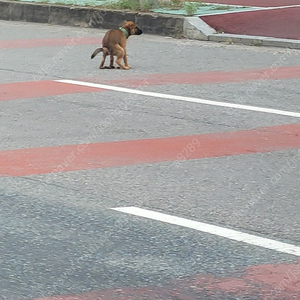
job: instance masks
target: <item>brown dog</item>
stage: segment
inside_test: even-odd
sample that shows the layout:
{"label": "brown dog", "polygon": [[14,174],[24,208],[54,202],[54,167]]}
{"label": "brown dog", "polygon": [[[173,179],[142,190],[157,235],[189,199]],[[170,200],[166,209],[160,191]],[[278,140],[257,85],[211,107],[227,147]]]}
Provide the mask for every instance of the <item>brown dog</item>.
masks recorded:
{"label": "brown dog", "polygon": [[[127,62],[126,45],[126,41],[130,35],[138,35],[142,34],[142,30],[140,30],[134,22],[130,21],[125,21],[122,27],[118,29],[112,29],[107,32],[104,37],[102,41],[102,48],[97,48],[91,56],[92,60],[98,53],[103,52],[103,58],[99,67],[101,69],[105,68],[104,65],[107,55],[110,55],[110,63],[109,68],[114,68],[113,64],[114,62],[114,56],[117,56],[116,62],[120,67],[120,68],[128,70],[130,67]],[[122,64],[122,58],[124,61],[125,65]]]}

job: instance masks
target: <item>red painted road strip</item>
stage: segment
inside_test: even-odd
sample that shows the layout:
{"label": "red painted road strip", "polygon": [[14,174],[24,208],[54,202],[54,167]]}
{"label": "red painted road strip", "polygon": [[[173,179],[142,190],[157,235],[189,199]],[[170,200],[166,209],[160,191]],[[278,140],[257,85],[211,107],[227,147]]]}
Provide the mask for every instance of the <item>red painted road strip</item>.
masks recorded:
{"label": "red painted road strip", "polygon": [[211,295],[215,299],[250,299],[279,300],[284,300],[299,299],[300,289],[300,283],[299,279],[300,269],[300,261],[293,264],[275,264],[251,266],[245,268],[244,270],[240,269],[237,277],[218,277],[210,274],[196,275],[179,279],[173,280],[158,286],[112,288],[108,289],[90,292],[78,295],[63,295],[34,299],[37,300],[127,300],[156,299],[171,299],[198,300],[211,299]]}
{"label": "red painted road strip", "polygon": [[35,39],[13,40],[8,40],[0,41],[0,49],[26,48],[45,47],[56,46],[60,46],[73,47],[76,45],[99,44],[100,46],[101,42],[101,38],[99,37],[83,37],[81,38],[77,37],[74,37],[70,38],[63,38],[41,39]]}
{"label": "red painted road strip", "polygon": [[33,81],[29,82],[20,82],[16,83],[0,84],[0,101],[16,100],[17,99],[33,98],[51,96],[67,94],[82,93],[95,92],[99,92],[102,90],[95,88],[80,86],[73,85],[52,81]]}
{"label": "red painted road strip", "polygon": [[[169,161],[174,161],[182,159],[197,159],[224,156],[278,151],[283,150],[300,148],[300,124],[294,124],[290,125],[284,125],[232,132],[205,134],[199,135],[125,141],[86,144],[82,145],[71,145],[46,147],[0,151],[0,176],[22,176],[38,174],[71,171],[124,166]],[[96,139],[98,136],[90,136],[91,139]]]}
{"label": "red painted road strip", "polygon": [[[271,67],[272,68],[229,71],[215,71],[207,72],[185,73],[154,74],[144,75],[123,79],[111,80],[105,83],[102,76],[97,82],[97,78],[83,78],[82,81],[90,81],[96,83],[115,84],[134,87],[138,87],[169,84],[210,84],[228,82],[228,83],[239,82],[243,82],[255,80],[259,80],[263,81],[268,80],[296,79],[300,78],[300,66],[279,67],[282,63],[279,58]],[[281,58],[286,60],[288,58],[288,54],[287,54]]]}
{"label": "red painted road strip", "polygon": [[[152,74],[126,79],[122,79],[106,81],[102,77],[98,80],[94,78],[86,78],[80,80],[110,84],[115,84],[133,87],[141,87],[154,85],[173,84],[210,84],[226,82],[244,82],[254,80],[259,80],[262,82],[266,80],[272,80],[295,79],[300,78],[300,66],[283,67],[279,67],[275,63],[272,68],[264,69],[243,70],[223,72],[215,71],[209,72],[158,74]],[[24,82],[0,84],[0,101],[16,100],[20,99],[59,95],[77,93],[99,92],[101,89],[67,84],[50,81],[33,81],[31,82]],[[277,64],[281,64],[279,60]]]}

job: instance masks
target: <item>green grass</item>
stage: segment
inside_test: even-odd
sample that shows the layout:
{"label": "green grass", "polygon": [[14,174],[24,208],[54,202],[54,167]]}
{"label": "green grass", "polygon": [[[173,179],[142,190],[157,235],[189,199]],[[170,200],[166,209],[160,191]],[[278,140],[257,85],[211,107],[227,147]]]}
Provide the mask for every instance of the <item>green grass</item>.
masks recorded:
{"label": "green grass", "polygon": [[100,6],[105,8],[112,9],[126,9],[130,10],[147,12],[154,8],[154,4],[153,1],[149,0],[151,1],[143,0],[145,1],[133,0],[117,0],[117,1],[105,4]]}
{"label": "green grass", "polygon": [[188,16],[196,14],[199,7],[199,4],[198,3],[190,2],[186,2],[183,7],[187,14]]}
{"label": "green grass", "polygon": [[183,0],[160,0],[159,3],[159,7],[163,8],[174,9],[185,9],[186,6],[189,9],[194,8],[198,9],[200,7],[204,6],[208,6],[208,5],[201,2],[187,2]]}
{"label": "green grass", "polygon": [[126,9],[135,10],[139,10],[141,9],[140,4],[138,1],[134,0],[117,0],[119,1],[112,2],[102,6],[109,9]]}
{"label": "green grass", "polygon": [[[136,11],[151,11],[151,9],[155,7],[153,2],[143,1],[142,3],[138,0],[118,0],[114,2],[112,2],[102,6],[103,7],[110,9],[128,9]],[[202,6],[207,6],[201,2],[197,3],[193,2],[186,2],[182,0],[160,0],[162,1],[158,1],[158,7],[161,8],[178,10],[179,9],[183,9],[186,11],[187,15],[192,15],[196,13],[198,8]]]}
{"label": "green grass", "polygon": [[219,6],[215,6],[210,9],[212,10],[228,10],[232,8],[231,6],[227,5],[217,5]]}
{"label": "green grass", "polygon": [[[155,8],[159,8],[163,10],[184,10],[186,15],[193,15],[197,14],[198,9],[202,7],[209,7],[210,10],[230,10],[232,6],[226,5],[216,5],[212,6],[208,4],[201,2],[188,2],[185,0],[116,0],[105,4],[100,0],[97,4],[97,0],[89,0],[89,2],[77,4],[75,0],[73,5],[78,5],[92,7],[96,7],[110,9],[125,10],[129,10],[147,12],[151,11]],[[56,1],[51,4],[67,5],[71,5],[71,3],[67,4],[61,0]],[[46,0],[42,0],[37,3],[50,3]]]}

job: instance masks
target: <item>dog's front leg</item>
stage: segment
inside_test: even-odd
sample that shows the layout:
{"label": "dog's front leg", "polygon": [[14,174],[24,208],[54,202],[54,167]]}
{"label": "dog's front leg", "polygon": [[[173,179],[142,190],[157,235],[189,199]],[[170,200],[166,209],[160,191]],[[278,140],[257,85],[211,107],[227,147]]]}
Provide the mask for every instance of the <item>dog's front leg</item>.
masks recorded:
{"label": "dog's front leg", "polygon": [[125,48],[124,51],[124,58],[123,58],[125,66],[129,69],[130,69],[130,65],[129,67],[127,59],[127,53]]}
{"label": "dog's front leg", "polygon": [[116,62],[120,67],[121,68],[127,70],[131,68],[127,66],[125,66],[122,64],[122,60],[123,56],[121,55],[117,57]]}
{"label": "dog's front leg", "polygon": [[122,63],[122,59],[124,59],[125,50],[119,45],[117,45],[116,48],[117,49],[116,53],[117,57],[116,62],[120,67],[121,68],[127,70],[131,67],[128,66],[124,66]]}

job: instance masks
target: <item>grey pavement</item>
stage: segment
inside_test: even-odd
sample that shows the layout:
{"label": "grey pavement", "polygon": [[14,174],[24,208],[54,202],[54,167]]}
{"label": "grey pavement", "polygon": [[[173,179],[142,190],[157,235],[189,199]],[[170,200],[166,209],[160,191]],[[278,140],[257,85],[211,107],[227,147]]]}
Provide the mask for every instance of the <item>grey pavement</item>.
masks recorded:
{"label": "grey pavement", "polygon": [[[75,294],[111,289],[132,288],[165,289],[165,293],[149,299],[206,299],[210,300],[253,299],[259,300],[273,293],[274,286],[267,286],[253,294],[238,294],[226,291],[203,289],[190,292],[189,297],[175,296],[168,289],[174,281],[186,288],[180,280],[199,277],[212,278],[241,278],[247,267],[268,264],[299,264],[297,257],[154,221],[126,215],[110,209],[122,206],[136,206],[211,224],[222,226],[300,246],[299,164],[295,163],[286,173],[280,172],[292,157],[299,162],[299,150],[291,150],[184,161],[177,164],[170,162],[17,177],[0,177],[0,254],[0,299],[16,300]],[[0,102],[1,150],[7,150],[57,145],[78,144],[90,139],[94,129],[104,124],[107,117],[111,120],[94,142],[141,139],[232,131],[300,122],[296,118],[141,96],[135,96],[109,91],[93,93],[51,96]],[[242,45],[226,45],[200,41],[184,41],[145,34],[130,38],[128,45],[130,70],[98,70],[100,57],[92,61],[89,56],[98,45],[77,45],[71,50],[40,79],[45,80],[67,79],[86,80],[113,85],[112,80],[128,78],[146,78],[148,74],[181,73],[261,69],[270,67],[289,51],[288,59],[281,62],[281,66],[300,66],[300,56],[297,50],[249,47]],[[299,111],[299,78],[263,81],[252,93],[244,94],[258,81],[228,82],[209,84],[163,84],[155,86],[144,86],[143,90],[293,111]],[[0,83],[33,81],[45,65],[62,50],[63,46],[0,49]],[[82,29],[73,27],[0,21],[1,30],[0,41],[27,39],[42,39],[76,37]],[[85,36],[101,38],[106,30],[88,29]]]}

